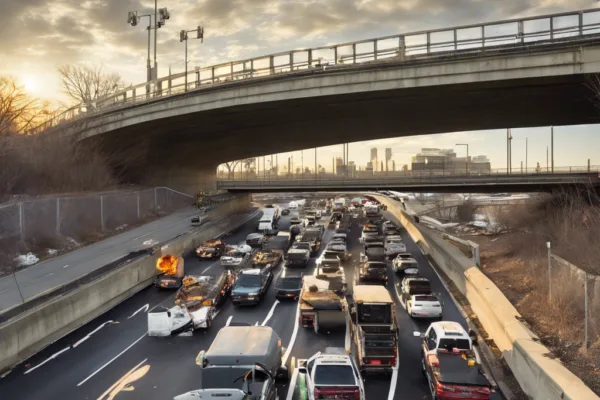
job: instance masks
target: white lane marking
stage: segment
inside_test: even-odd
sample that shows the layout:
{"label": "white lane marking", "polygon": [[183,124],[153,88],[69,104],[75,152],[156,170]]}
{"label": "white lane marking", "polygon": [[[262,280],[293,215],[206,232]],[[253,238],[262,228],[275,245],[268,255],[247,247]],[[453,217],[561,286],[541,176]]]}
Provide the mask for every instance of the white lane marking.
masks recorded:
{"label": "white lane marking", "polygon": [[274,313],[274,311],[276,307],[279,303],[279,300],[276,300],[273,305],[266,317],[264,321],[262,322],[261,326],[265,326],[268,321],[270,320]]}
{"label": "white lane marking", "polygon": [[24,374],[27,374],[42,366],[43,365],[59,356],[61,354],[71,349],[68,347],[54,354],[41,363],[34,367],[24,372]]}
{"label": "white lane marking", "polygon": [[67,265],[63,266],[62,268],[64,269],[69,267],[68,263]]}
{"label": "white lane marking", "polygon": [[388,396],[388,400],[392,400],[394,399],[398,376],[398,358],[396,361],[396,365],[393,367],[391,380],[390,384],[390,388]]}
{"label": "white lane marking", "polygon": [[345,344],[345,349],[348,355],[349,353],[350,355],[351,347],[351,337],[350,318],[349,313],[346,313],[346,325]]}
{"label": "white lane marking", "polygon": [[218,263],[220,262],[218,261],[217,261],[213,263],[206,268],[201,272],[201,276],[202,275],[207,271],[212,268],[212,267]]}
{"label": "white lane marking", "polygon": [[45,275],[36,279],[30,281],[30,283],[33,283],[41,280],[47,277],[54,275],[54,273],[49,273]]}
{"label": "white lane marking", "polygon": [[143,306],[132,314],[132,315],[127,318],[130,319],[137,315],[137,314],[143,310],[144,312],[148,312],[149,308],[149,304],[146,304]]}
{"label": "white lane marking", "polygon": [[103,399],[113,391],[115,387],[116,387],[122,382],[130,376],[143,364],[148,360],[146,359],[144,360],[138,364],[122,377],[116,382],[99,397],[98,400]]}
{"label": "white lane marking", "polygon": [[300,307],[298,307],[295,319],[294,328],[290,342],[282,359],[282,365],[286,365],[287,359],[288,359],[290,355],[297,336],[299,325],[298,321],[300,316]]}
{"label": "white lane marking", "polygon": [[255,324],[255,326],[258,326],[259,325],[258,320]]}
{"label": "white lane marking", "polygon": [[10,288],[0,291],[0,294],[4,293],[11,290],[11,288]]}
{"label": "white lane marking", "polygon": [[229,326],[232,320],[233,316],[229,316],[229,318],[228,318],[225,326]]}
{"label": "white lane marking", "polygon": [[473,350],[475,355],[477,364],[480,365],[481,365],[481,361],[479,353],[476,347],[474,346],[473,345]]}
{"label": "white lane marking", "polygon": [[294,393],[296,384],[297,383],[298,373],[299,373],[297,367],[293,372],[288,388],[288,393],[286,397],[286,400],[293,400]]}
{"label": "white lane marking", "polygon": [[108,320],[110,321],[105,322],[97,327],[97,328],[81,339],[73,344],[72,347],[75,348],[77,347],[81,344],[86,341],[94,334],[105,326],[109,324],[115,324],[115,322],[111,320]]}
{"label": "white lane marking", "polygon": [[143,333],[145,334],[143,335],[134,342],[120,353],[109,361],[94,372],[82,381],[76,385],[78,386],[78,387],[82,385],[98,373],[100,372],[114,361],[119,357],[129,350],[131,348],[145,337],[147,336],[147,333]]}
{"label": "white lane marking", "polygon": [[0,379],[4,378],[9,375],[12,371],[12,369],[11,369],[9,370],[8,370],[2,374],[0,375]]}

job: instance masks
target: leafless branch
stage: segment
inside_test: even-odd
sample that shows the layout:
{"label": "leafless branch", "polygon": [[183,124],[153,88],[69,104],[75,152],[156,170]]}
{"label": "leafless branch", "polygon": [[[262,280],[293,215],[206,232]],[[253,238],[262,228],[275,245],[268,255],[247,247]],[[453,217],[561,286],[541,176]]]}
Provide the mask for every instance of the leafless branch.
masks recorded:
{"label": "leafless branch", "polygon": [[95,107],[95,102],[100,99],[121,90],[124,86],[123,82],[120,76],[116,74],[109,74],[104,72],[102,66],[95,66],[91,67],[78,65],[65,65],[58,68],[64,92],[71,98],[77,102],[82,103],[91,108]]}

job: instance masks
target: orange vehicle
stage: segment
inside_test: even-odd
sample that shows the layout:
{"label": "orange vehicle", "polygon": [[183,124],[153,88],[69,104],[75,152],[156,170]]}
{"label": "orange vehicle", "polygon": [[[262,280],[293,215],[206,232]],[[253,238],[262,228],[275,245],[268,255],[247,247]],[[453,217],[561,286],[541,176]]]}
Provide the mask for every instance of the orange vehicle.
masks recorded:
{"label": "orange vehicle", "polygon": [[184,260],[182,257],[167,254],[157,259],[156,267],[160,274],[156,279],[154,285],[159,288],[170,289],[177,289],[182,286],[182,281],[184,274]]}

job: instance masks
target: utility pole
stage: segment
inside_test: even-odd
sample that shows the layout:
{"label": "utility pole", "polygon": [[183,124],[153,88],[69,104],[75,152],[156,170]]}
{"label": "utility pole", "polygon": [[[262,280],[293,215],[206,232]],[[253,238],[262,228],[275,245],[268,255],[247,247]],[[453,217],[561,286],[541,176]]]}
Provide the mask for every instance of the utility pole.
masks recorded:
{"label": "utility pole", "polygon": [[553,126],[551,126],[551,152],[550,150],[551,157],[550,162],[551,160],[551,172],[554,173],[554,133]]}
{"label": "utility pole", "polygon": [[548,253],[548,282],[549,284],[548,288],[549,292],[548,297],[549,301],[552,301],[552,290],[551,269],[551,242],[547,241],[549,242],[546,242]]}
{"label": "utility pole", "polygon": [[204,27],[199,26],[195,29],[191,30],[180,30],[180,42],[185,42],[185,80],[185,91],[189,90],[188,89],[188,44],[187,46],[188,40],[188,33],[193,32],[197,32],[197,36],[196,39],[200,39],[203,44]]}
{"label": "utility pole", "polygon": [[547,145],[546,147],[546,160],[547,172],[549,172],[549,150]]}
{"label": "utility pole", "polygon": [[317,163],[317,148],[315,147],[315,174],[315,178],[316,180],[318,176]]}
{"label": "utility pole", "polygon": [[512,140],[513,138],[511,134],[511,129],[507,127],[507,174],[511,174],[512,170]]}
{"label": "utility pole", "polygon": [[526,137],[526,146],[525,165],[525,171],[527,174],[528,164],[528,137]]}

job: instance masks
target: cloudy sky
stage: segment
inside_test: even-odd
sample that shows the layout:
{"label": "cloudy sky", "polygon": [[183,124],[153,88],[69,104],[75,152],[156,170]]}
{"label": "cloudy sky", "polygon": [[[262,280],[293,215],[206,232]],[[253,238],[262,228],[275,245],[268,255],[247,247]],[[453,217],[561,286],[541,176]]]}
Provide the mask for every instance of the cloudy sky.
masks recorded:
{"label": "cloudy sky", "polygon": [[[596,7],[597,2],[590,0],[159,0],[159,7],[168,7],[171,17],[159,32],[158,55],[159,75],[183,70],[184,46],[179,41],[178,31],[192,29],[198,25],[206,27],[204,44],[194,40],[189,42],[190,67],[203,66],[298,48],[311,47],[420,30]],[[127,24],[127,11],[150,11],[155,2],[144,0],[0,0],[0,74],[13,74],[36,96],[49,99],[63,99],[56,67],[65,64],[101,64],[108,71],[119,73],[127,83],[142,83],[146,74],[146,18],[135,28]],[[467,140],[472,143],[471,154],[485,153],[491,156],[493,164],[503,163],[506,157],[497,151],[504,146],[503,132],[486,133],[459,133],[452,135],[420,137],[396,142],[397,163],[407,163],[401,154],[415,152],[419,147],[448,146]],[[600,146],[593,133],[596,127],[573,127],[569,134],[563,129],[557,136],[570,137],[559,150],[565,154],[564,164],[600,156],[591,150]],[[532,142],[530,147],[538,152],[530,160],[545,158],[545,144],[548,128],[525,132]],[[383,149],[392,142],[376,141],[375,145]],[[323,157],[329,157],[329,150],[324,148]],[[366,156],[357,162],[366,162]]]}

